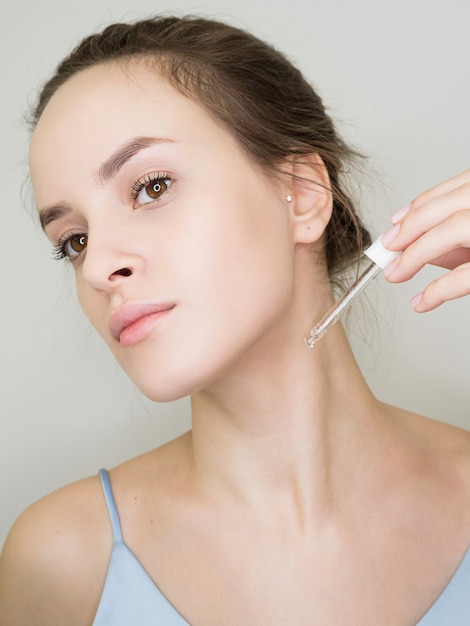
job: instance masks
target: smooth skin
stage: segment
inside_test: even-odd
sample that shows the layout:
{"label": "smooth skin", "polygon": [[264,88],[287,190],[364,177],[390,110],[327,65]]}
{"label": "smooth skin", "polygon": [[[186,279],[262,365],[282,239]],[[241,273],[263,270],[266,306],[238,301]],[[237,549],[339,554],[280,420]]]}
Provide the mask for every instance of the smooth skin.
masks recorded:
{"label": "smooth skin", "polygon": [[[308,167],[291,159],[282,164],[285,176],[270,176],[252,163],[226,128],[144,65],[133,61],[132,76],[117,64],[92,68],[70,79],[53,97],[34,132],[29,156],[38,209],[51,220],[44,228],[54,245],[73,234],[79,254],[72,260],[81,307],[130,377],[147,396],[160,402],[191,394],[193,431],[110,471],[125,541],[167,597],[192,626],[313,625],[412,626],[424,615],[452,576],[470,545],[470,433],[379,402],[367,387],[339,323],[312,351],[304,346],[303,335],[333,302],[323,257],[323,237],[332,206],[324,166],[315,154]],[[0,561],[0,626],[91,626],[99,602],[112,544],[110,525],[98,477],[92,476],[49,495],[27,508],[12,528]],[[389,246],[404,251],[388,280],[405,281],[427,263],[440,262],[451,271],[425,289],[416,309],[423,311],[470,292],[470,170],[421,195],[397,217]],[[166,302],[175,306],[141,341],[125,347],[109,330],[109,314],[128,302]],[[138,150],[106,179],[102,164],[136,136],[166,139]],[[148,178],[158,173],[167,179],[159,198],[149,196]],[[137,180],[144,184],[134,198],[131,191]]]}

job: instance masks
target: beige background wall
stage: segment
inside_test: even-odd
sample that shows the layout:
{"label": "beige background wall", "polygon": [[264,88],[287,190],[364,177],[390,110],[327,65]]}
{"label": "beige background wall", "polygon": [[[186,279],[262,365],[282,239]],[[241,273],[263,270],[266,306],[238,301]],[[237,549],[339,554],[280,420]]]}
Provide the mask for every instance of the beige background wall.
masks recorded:
{"label": "beige background wall", "polygon": [[[361,192],[364,210],[376,235],[388,226],[387,216],[422,190],[470,166],[470,46],[468,32],[470,5],[467,0],[343,0],[292,0],[276,3],[269,0],[140,2],[133,0],[16,0],[3,9],[0,25],[1,78],[0,152],[1,200],[0,241],[0,362],[0,545],[12,521],[27,504],[55,488],[158,445],[189,427],[187,400],[167,405],[151,405],[134,390],[90,329],[75,303],[72,275],[66,267],[51,260],[50,249],[31,215],[32,203],[23,184],[26,179],[27,132],[21,117],[55,64],[84,35],[112,21],[131,19],[157,12],[191,12],[226,20],[251,30],[285,50],[315,84],[346,136],[369,157],[372,174]],[[358,357],[373,389],[381,399],[470,428],[469,391],[470,369],[469,298],[424,316],[413,313],[406,303],[438,271],[426,270],[409,284],[391,287],[380,277],[369,293],[368,302],[359,306],[349,322]]]}

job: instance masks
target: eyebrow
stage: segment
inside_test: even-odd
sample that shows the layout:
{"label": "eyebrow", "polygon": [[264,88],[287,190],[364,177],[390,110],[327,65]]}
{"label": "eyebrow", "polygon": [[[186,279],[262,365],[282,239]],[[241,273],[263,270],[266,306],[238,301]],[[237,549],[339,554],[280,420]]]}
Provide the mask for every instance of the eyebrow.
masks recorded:
{"label": "eyebrow", "polygon": [[44,231],[50,223],[63,217],[67,214],[71,212],[71,208],[64,206],[54,206],[43,210],[39,212],[39,217],[41,226]]}
{"label": "eyebrow", "polygon": [[[167,138],[142,136],[133,138],[117,149],[99,168],[97,172],[97,179],[99,184],[103,184],[113,178],[126,163],[141,151],[150,147],[156,144],[165,143],[174,143],[174,140]],[[43,230],[52,222],[62,218],[66,215],[71,212],[71,208],[66,206],[58,205],[42,210],[39,215],[41,226]]]}
{"label": "eyebrow", "polygon": [[98,180],[101,184],[107,182],[116,175],[123,166],[139,152],[156,144],[163,143],[174,143],[172,139],[157,137],[135,137],[121,146],[99,167],[97,175]]}

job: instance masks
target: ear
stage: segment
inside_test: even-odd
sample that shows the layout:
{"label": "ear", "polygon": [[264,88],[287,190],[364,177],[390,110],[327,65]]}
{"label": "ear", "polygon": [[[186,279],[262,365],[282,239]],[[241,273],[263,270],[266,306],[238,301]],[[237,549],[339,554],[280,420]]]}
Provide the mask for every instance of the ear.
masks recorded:
{"label": "ear", "polygon": [[321,238],[331,217],[333,202],[330,181],[326,166],[319,155],[315,154],[295,157],[289,162],[289,168],[291,173],[289,195],[292,199],[289,203],[289,209],[293,235],[295,243],[313,243]]}

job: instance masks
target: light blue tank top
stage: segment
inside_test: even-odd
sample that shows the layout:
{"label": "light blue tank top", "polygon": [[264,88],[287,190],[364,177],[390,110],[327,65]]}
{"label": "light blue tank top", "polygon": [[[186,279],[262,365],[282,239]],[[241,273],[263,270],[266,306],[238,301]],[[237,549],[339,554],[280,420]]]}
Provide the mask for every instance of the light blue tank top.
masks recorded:
{"label": "light blue tank top", "polygon": [[105,583],[93,626],[189,626],[188,622],[184,619],[160,591],[141,564],[123,541],[119,517],[111,487],[108,472],[100,469],[100,475],[106,502],[110,517],[114,540]]}
{"label": "light blue tank top", "polygon": [[[189,624],[161,592],[140,563],[123,541],[119,518],[107,471],[99,470],[105,498],[111,521],[114,541],[105,583],[93,626],[189,626]],[[470,626],[470,550],[469,550],[448,585],[427,613],[415,626]]]}

